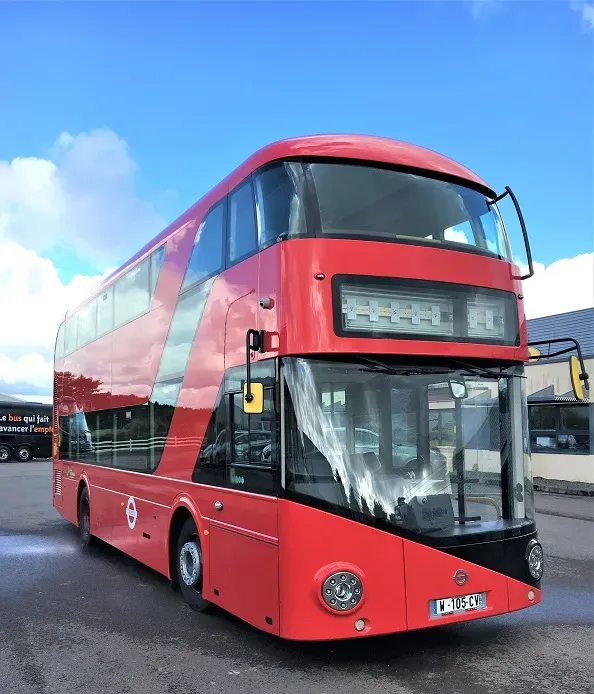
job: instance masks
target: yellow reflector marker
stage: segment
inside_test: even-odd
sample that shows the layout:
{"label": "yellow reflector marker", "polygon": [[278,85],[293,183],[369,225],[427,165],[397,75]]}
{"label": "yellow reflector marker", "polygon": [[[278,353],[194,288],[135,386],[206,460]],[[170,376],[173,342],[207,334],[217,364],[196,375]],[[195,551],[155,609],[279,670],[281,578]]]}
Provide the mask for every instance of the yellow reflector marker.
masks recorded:
{"label": "yellow reflector marker", "polygon": [[533,347],[528,347],[529,355],[531,360],[537,360],[540,356],[540,351],[537,349]]}

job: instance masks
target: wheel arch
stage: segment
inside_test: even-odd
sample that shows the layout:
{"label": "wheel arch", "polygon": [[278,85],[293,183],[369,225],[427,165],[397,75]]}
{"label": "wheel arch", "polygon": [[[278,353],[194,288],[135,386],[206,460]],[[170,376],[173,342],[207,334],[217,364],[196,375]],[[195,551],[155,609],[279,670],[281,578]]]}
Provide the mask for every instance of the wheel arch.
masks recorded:
{"label": "wheel arch", "polygon": [[76,502],[76,511],[77,525],[80,520],[79,516],[80,508],[80,499],[83,491],[86,487],[89,498],[89,507],[91,504],[91,492],[87,477],[83,472],[78,482]]}
{"label": "wheel arch", "polygon": [[[196,525],[200,541],[204,563],[206,566],[207,561],[205,549],[208,530],[206,529],[204,520],[194,502],[186,495],[180,495],[174,502],[171,511],[169,522],[169,529],[167,543],[168,569],[171,586],[177,589],[179,586],[177,576],[177,572],[175,569],[176,561],[177,539],[184,524],[188,518],[192,519]],[[205,570],[204,581],[206,582],[207,574]]]}

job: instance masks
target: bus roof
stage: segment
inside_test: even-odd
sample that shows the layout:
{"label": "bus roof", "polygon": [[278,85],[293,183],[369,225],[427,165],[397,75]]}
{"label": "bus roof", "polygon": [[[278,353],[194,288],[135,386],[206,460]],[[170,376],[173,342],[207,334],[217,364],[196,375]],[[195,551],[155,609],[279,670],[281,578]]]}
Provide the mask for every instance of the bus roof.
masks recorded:
{"label": "bus roof", "polygon": [[[337,158],[390,164],[435,174],[469,183],[486,194],[495,197],[495,192],[473,172],[452,159],[423,147],[384,137],[350,134],[322,134],[290,138],[274,142],[263,147],[254,153],[181,215],[107,277],[100,284],[87,298],[93,296],[142,257],[146,255],[197,215],[198,207],[209,206],[225,195],[254,171],[268,163],[279,160],[293,158]],[[82,303],[68,310],[66,316],[75,312]]]}

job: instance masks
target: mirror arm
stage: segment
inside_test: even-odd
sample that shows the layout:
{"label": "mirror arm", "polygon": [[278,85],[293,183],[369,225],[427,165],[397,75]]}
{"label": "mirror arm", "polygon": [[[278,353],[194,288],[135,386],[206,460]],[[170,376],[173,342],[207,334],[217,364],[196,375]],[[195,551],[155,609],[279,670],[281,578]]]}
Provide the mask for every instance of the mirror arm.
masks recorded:
{"label": "mirror arm", "polygon": [[584,382],[584,386],[587,391],[589,391],[589,377],[585,369],[581,348],[577,340],[573,338],[559,338],[555,339],[528,342],[528,346],[547,345],[571,342],[573,347],[562,349],[552,354],[540,355],[538,359],[547,359],[562,355],[575,350],[577,354],[580,365],[581,372],[579,378]]}
{"label": "mirror arm", "polygon": [[527,275],[520,276],[520,280],[528,279],[534,275],[533,263],[529,239],[524,219],[518,200],[510,187],[506,185],[505,192],[491,200],[487,200],[487,204],[490,206],[498,202],[508,194],[511,198],[513,203],[519,220],[523,236],[525,247],[529,271]]}
{"label": "mirror arm", "polygon": [[254,398],[251,387],[251,351],[262,352],[263,350],[264,334],[263,330],[248,329],[246,333],[246,383],[247,389],[245,397],[246,402],[251,403]]}

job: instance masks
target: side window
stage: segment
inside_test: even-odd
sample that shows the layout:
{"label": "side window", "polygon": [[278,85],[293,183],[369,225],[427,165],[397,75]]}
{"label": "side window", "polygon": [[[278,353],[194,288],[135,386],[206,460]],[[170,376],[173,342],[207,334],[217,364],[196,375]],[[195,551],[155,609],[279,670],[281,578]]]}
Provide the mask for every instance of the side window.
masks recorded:
{"label": "side window", "polygon": [[115,451],[115,467],[142,472],[148,471],[148,450],[149,428],[148,417],[149,409],[147,405],[126,408],[121,408],[115,411],[115,435],[116,440]]}
{"label": "side window", "polygon": [[113,466],[114,442],[114,412],[111,410],[97,412],[97,427],[93,437],[93,443],[96,463],[103,466]]}
{"label": "side window", "polygon": [[178,396],[181,386],[181,380],[178,380],[155,384],[149,404],[149,470],[154,471],[159,465],[165,445]]}
{"label": "side window", "polygon": [[65,354],[69,354],[75,350],[77,346],[77,321],[78,317],[76,313],[66,321],[65,328]]}
{"label": "side window", "polygon": [[230,223],[228,257],[230,264],[235,262],[255,251],[257,246],[255,215],[255,208],[252,190],[251,180],[249,180],[231,193],[229,204]]}
{"label": "side window", "polygon": [[150,295],[151,301],[154,296],[159,275],[165,253],[165,245],[162,245],[151,254],[150,259]]}
{"label": "side window", "polygon": [[229,399],[227,395],[219,395],[205,434],[193,475],[194,482],[219,486],[225,483],[226,469],[229,453],[228,415]]}
{"label": "side window", "polygon": [[304,211],[291,174],[293,165],[287,163],[270,167],[255,176],[256,195],[258,208],[259,234],[259,248],[264,248],[276,242],[280,237],[301,235],[305,233]]}
{"label": "side window", "polygon": [[172,320],[161,359],[156,381],[160,381],[183,376],[197,329],[212,283],[211,281],[190,290],[178,298],[178,302]]}
{"label": "side window", "polygon": [[78,322],[77,345],[79,348],[87,344],[96,339],[97,335],[97,300],[95,299],[78,312]]}
{"label": "side window", "polygon": [[264,406],[262,414],[248,415],[243,411],[241,394],[233,395],[233,434],[232,457],[233,462],[251,465],[265,465],[270,466],[272,462],[272,452],[275,436],[275,421],[272,389],[264,389]]}
{"label": "side window", "polygon": [[100,336],[112,331],[113,327],[113,286],[112,286],[97,297],[97,335]]}
{"label": "side window", "polygon": [[65,352],[64,346],[65,330],[65,323],[62,323],[59,328],[56,339],[55,355],[55,359],[59,359],[63,357]]}
{"label": "side window", "polygon": [[84,462],[95,463],[96,453],[95,454],[96,447],[95,442],[97,427],[97,412],[89,412],[87,413],[80,413],[79,434],[79,453],[78,460]]}
{"label": "side window", "polygon": [[148,310],[150,301],[149,276],[149,259],[145,259],[143,262],[130,270],[122,277],[118,281],[115,286],[114,300],[115,318],[115,326],[118,326],[140,315]]}
{"label": "side window", "polygon": [[64,460],[72,460],[71,452],[72,452],[70,429],[70,418],[67,414],[66,416],[59,416],[58,420],[59,432],[58,430],[59,438],[59,459]]}
{"label": "side window", "polygon": [[182,286],[182,291],[200,282],[217,273],[222,269],[225,232],[225,200],[215,206],[206,216],[200,225],[197,231],[188,266]]}

